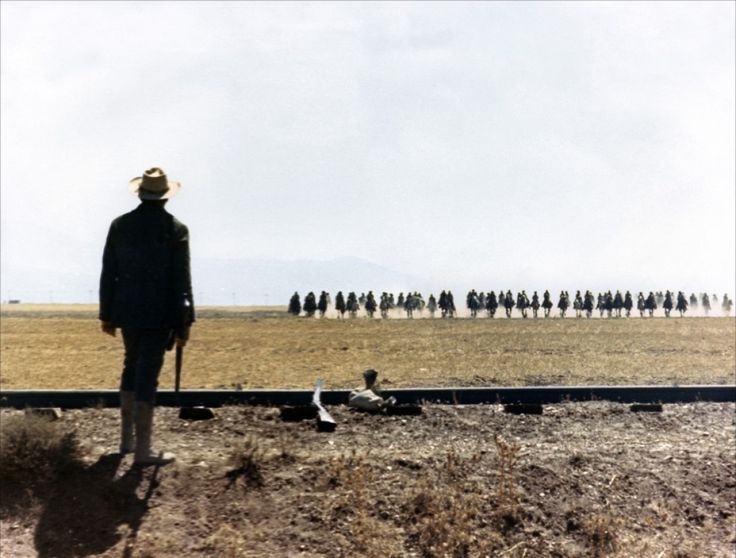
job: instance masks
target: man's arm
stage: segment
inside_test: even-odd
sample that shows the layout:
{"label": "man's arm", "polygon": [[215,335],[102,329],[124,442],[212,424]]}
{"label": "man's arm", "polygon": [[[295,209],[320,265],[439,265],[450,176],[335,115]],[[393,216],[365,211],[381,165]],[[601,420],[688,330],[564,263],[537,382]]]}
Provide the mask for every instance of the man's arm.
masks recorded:
{"label": "man's arm", "polygon": [[189,338],[190,325],[195,321],[195,314],[191,281],[189,238],[188,230],[185,225],[180,224],[173,255],[173,274],[177,308],[176,313],[177,324],[176,329],[176,344],[180,347],[185,346]]}
{"label": "man's arm", "polygon": [[111,325],[113,303],[117,278],[117,262],[114,252],[114,222],[110,227],[107,237],[103,254],[103,260],[99,292],[99,318],[101,322],[101,330],[105,333],[115,337],[115,327]]}

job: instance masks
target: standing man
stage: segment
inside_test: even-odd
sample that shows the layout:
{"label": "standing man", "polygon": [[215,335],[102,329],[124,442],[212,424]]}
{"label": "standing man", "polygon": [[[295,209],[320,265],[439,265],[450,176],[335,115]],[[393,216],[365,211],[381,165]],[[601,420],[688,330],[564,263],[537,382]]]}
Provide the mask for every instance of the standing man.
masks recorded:
{"label": "standing man", "polygon": [[153,414],[159,374],[163,364],[165,351],[175,345],[182,347],[186,344],[194,314],[191,280],[188,228],[164,209],[167,200],[180,191],[180,183],[169,180],[161,168],[152,168],[130,182],[130,191],[142,201],[136,209],[117,218],[111,224],[104,249],[100,288],[100,312],[101,328],[104,333],[115,337],[117,329],[121,328],[125,353],[120,389],[121,413],[121,453],[135,452],[135,463],[139,465],[165,464],[175,460],[173,454],[155,453],[151,448]]}

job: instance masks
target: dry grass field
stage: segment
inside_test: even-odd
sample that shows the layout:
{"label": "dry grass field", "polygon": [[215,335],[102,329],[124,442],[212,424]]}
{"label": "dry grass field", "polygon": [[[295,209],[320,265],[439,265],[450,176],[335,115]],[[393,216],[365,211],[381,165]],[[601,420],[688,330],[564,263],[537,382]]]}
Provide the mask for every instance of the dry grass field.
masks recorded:
{"label": "dry grass field", "polygon": [[[202,308],[191,339],[184,356],[183,388],[311,388],[317,377],[325,378],[327,388],[347,388],[359,383],[361,370],[370,367],[378,369],[385,387],[574,384],[657,384],[732,383],[736,374],[736,321],[732,318],[715,317],[603,319],[439,319],[313,319],[289,317],[281,307]],[[100,333],[94,306],[88,305],[4,305],[0,321],[1,364],[0,389],[72,389],[117,387],[122,357],[122,342]],[[173,358],[168,358],[161,376],[161,388],[173,387]]]}
{"label": "dry grass field", "polygon": [[[317,432],[313,421],[283,422],[276,408],[238,406],[217,408],[213,421],[184,421],[173,407],[156,410],[156,446],[176,453],[177,462],[161,469],[132,467],[132,457],[117,454],[119,410],[96,408],[64,411],[58,421],[46,424],[21,410],[0,409],[0,474],[4,482],[0,504],[0,555],[20,558],[87,557],[172,558],[334,557],[446,558],[493,557],[524,558],[692,558],[733,556],[736,491],[734,402],[666,405],[662,413],[636,413],[615,402],[548,404],[541,415],[509,415],[498,405],[425,405],[420,416],[367,415],[340,405],[329,408],[339,427],[332,433]],[[310,387],[319,375],[332,387],[356,386],[365,367],[377,368],[388,386],[641,383],[724,383],[734,381],[736,328],[733,318],[544,320],[498,319],[347,320],[291,318],[280,308],[202,308],[185,355],[184,387]],[[1,308],[2,388],[116,388],[122,356],[121,340],[102,335],[92,306],[14,306]],[[173,385],[171,358],[162,373],[162,387]]]}

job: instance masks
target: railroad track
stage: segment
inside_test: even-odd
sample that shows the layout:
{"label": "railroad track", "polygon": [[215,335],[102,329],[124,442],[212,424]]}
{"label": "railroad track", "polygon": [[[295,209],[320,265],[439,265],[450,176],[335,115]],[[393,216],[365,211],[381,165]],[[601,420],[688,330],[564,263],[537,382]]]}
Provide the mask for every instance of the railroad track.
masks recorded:
{"label": "railroad track", "polygon": [[[399,405],[429,403],[454,404],[552,404],[565,402],[604,401],[650,404],[698,402],[736,402],[736,384],[722,385],[685,385],[681,386],[635,385],[609,386],[605,385],[569,386],[468,387],[416,388],[387,389],[382,392],[385,397],[394,396]],[[194,406],[217,407],[228,405],[310,405],[314,390],[266,389],[240,390],[215,390],[191,389],[178,392],[171,390],[158,390],[157,405],[166,406]],[[66,409],[92,407],[119,407],[119,395],[117,390],[0,390],[0,408],[57,407]],[[325,390],[321,392],[322,403],[326,405],[347,404],[349,390]]]}

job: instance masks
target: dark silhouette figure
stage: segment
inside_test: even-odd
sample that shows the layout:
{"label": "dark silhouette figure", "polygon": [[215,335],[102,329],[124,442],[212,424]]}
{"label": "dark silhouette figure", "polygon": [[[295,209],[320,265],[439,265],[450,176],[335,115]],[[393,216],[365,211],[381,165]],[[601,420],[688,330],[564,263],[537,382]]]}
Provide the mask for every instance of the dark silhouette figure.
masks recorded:
{"label": "dark silhouette figure", "polygon": [[494,291],[491,291],[486,298],[486,309],[488,312],[490,318],[494,318],[497,309],[499,305]]}
{"label": "dark silhouette figure", "polygon": [[669,318],[671,311],[673,307],[672,293],[667,289],[665,296],[663,304],[664,311],[665,313],[665,317]]}
{"label": "dark silhouette figure", "polygon": [[631,311],[633,307],[633,301],[631,293],[628,291],[626,291],[624,299],[624,308],[626,312],[626,318],[630,317]]}
{"label": "dark silhouette figure", "polygon": [[434,315],[437,309],[437,303],[435,298],[433,294],[430,294],[427,303],[427,308],[429,312],[431,317],[434,318]]}
{"label": "dark silhouette figure", "polygon": [[466,307],[470,310],[470,314],[472,318],[477,318],[478,311],[481,307],[480,299],[475,289],[470,290],[468,293],[466,299]]}
{"label": "dark silhouette figure", "polygon": [[553,305],[549,291],[545,290],[543,297],[543,301],[542,306],[544,310],[544,317],[547,318],[549,317],[551,309]]}
{"label": "dark silhouette figure", "polygon": [[317,309],[317,305],[315,296],[313,292],[309,292],[305,297],[304,302],[303,309],[307,317],[313,317]]}
{"label": "dark silhouette figure", "polygon": [[532,307],[533,314],[533,318],[537,320],[538,314],[538,310],[540,307],[539,297],[536,291],[535,290],[532,297],[531,307]]}
{"label": "dark silhouette figure", "polygon": [[374,295],[372,291],[369,291],[365,299],[365,307],[368,317],[372,318],[377,308],[377,304]]}
{"label": "dark silhouette figure", "polygon": [[566,312],[569,307],[569,296],[566,291],[561,291],[557,307],[559,308],[561,318],[565,318]]}
{"label": "dark silhouette figure", "polygon": [[680,317],[683,317],[686,312],[688,308],[688,301],[686,297],[682,291],[678,291],[676,309],[680,313]]}
{"label": "dark silhouette figure", "polygon": [[298,316],[301,312],[301,303],[299,294],[296,291],[292,296],[289,303],[288,312],[294,316]]}
{"label": "dark silhouette figure", "polygon": [[324,291],[322,291],[319,298],[317,306],[318,312],[319,310],[320,317],[324,317],[325,314],[329,305],[329,295]]}
{"label": "dark silhouette figure", "polygon": [[339,318],[343,318],[345,313],[347,309],[345,300],[342,291],[338,291],[336,295],[335,302],[335,307],[338,312]]}
{"label": "dark silhouette figure", "polygon": [[357,317],[357,314],[360,307],[356,294],[353,292],[348,293],[347,306],[347,310],[351,319]]}
{"label": "dark silhouette figure", "polygon": [[511,318],[512,311],[515,304],[513,296],[510,290],[507,291],[504,297],[504,305],[507,318]]}

